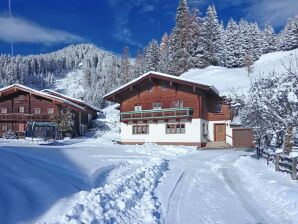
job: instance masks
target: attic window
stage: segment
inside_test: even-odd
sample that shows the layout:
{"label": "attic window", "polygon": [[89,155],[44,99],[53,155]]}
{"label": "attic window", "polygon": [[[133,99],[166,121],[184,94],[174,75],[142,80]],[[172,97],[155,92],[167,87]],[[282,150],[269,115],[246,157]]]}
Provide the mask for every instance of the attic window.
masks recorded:
{"label": "attic window", "polygon": [[17,98],[17,100],[23,100],[24,99],[24,95],[19,95]]}
{"label": "attic window", "polygon": [[167,89],[167,83],[165,82],[164,81],[161,85],[161,89],[164,91],[168,90]]}

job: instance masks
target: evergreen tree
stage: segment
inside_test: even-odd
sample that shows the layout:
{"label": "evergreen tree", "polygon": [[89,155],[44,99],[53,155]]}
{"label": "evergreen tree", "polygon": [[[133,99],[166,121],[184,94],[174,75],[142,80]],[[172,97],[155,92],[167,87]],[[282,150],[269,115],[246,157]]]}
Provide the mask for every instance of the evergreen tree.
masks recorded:
{"label": "evergreen tree", "polygon": [[120,68],[120,72],[121,76],[120,81],[121,84],[124,84],[130,81],[131,80],[130,69],[129,51],[129,48],[127,47],[126,46],[123,50],[121,57]]}
{"label": "evergreen tree", "polygon": [[159,54],[158,69],[157,69],[159,72],[168,73],[169,58],[168,57],[168,43],[169,37],[167,33],[165,33],[162,38],[159,48]]}
{"label": "evergreen tree", "polygon": [[206,51],[208,59],[210,64],[214,65],[218,65],[221,58],[220,54],[221,54],[222,34],[219,22],[217,15],[216,9],[214,5],[212,5],[207,8],[207,14],[205,22],[206,38],[206,43],[207,43],[206,47]]}
{"label": "evergreen tree", "polygon": [[277,50],[277,42],[275,33],[273,27],[270,25],[266,24],[264,29],[262,33],[262,53],[265,54],[269,53],[274,52]]}
{"label": "evergreen tree", "polygon": [[152,71],[157,71],[158,67],[159,57],[158,59],[159,53],[159,46],[157,41],[156,40],[152,40],[149,44],[147,48],[146,47],[145,60],[145,72]]}
{"label": "evergreen tree", "polygon": [[226,44],[226,66],[231,68],[232,67],[237,67],[239,63],[239,58],[241,50],[241,45],[238,39],[239,35],[238,25],[236,23],[233,19],[230,19],[227,26],[226,35],[225,46]]}
{"label": "evergreen tree", "polygon": [[176,24],[171,35],[169,39],[169,72],[174,75],[179,75],[188,70],[188,69],[193,67],[190,60],[189,45],[191,41],[190,39],[189,30],[190,18],[189,9],[186,0],[180,0],[179,7],[178,5],[176,16]]}
{"label": "evergreen tree", "polygon": [[294,17],[289,19],[284,29],[281,33],[279,41],[279,46],[280,50],[284,50],[285,51],[294,49],[298,47],[298,15],[297,15]]}

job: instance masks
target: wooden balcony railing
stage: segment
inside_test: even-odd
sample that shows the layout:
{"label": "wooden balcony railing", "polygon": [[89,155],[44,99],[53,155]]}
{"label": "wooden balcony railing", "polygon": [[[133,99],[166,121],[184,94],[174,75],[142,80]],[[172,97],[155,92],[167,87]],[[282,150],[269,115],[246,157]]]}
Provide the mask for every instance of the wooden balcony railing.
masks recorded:
{"label": "wooden balcony railing", "polygon": [[192,118],[193,113],[193,109],[191,108],[166,108],[168,109],[149,110],[133,111],[120,113],[121,119],[121,121],[144,120],[157,119],[166,119],[185,118]]}
{"label": "wooden balcony railing", "polygon": [[51,120],[51,115],[37,114],[0,114],[0,121],[3,122],[12,122],[16,121],[20,122],[33,121],[42,122],[46,122]]}

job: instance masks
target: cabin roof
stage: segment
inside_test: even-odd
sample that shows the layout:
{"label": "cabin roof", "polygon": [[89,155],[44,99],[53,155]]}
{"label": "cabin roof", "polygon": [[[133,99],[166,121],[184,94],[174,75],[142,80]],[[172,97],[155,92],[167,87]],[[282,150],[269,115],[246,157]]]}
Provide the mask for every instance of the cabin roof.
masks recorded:
{"label": "cabin roof", "polygon": [[53,100],[58,101],[58,102],[67,104],[77,108],[81,110],[86,110],[83,107],[69,100],[59,97],[49,94],[45,92],[39,91],[29,87],[19,84],[12,84],[12,85],[1,88],[0,89],[0,93],[6,91],[10,89],[15,88],[19,90],[32,93],[39,96],[44,97],[44,98]]}
{"label": "cabin roof", "polygon": [[43,91],[42,89],[42,92],[47,93],[51,95],[53,95],[51,94],[57,95],[62,98],[67,99],[71,101],[73,101],[77,103],[82,104],[87,107],[88,107],[93,110],[97,111],[101,111],[99,109],[89,104],[82,100],[76,98],[70,97],[68,96],[53,90],[48,89],[44,89]]}
{"label": "cabin roof", "polygon": [[206,91],[210,91],[217,95],[219,95],[219,91],[213,86],[207,85],[187,79],[163,73],[152,71],[150,71],[133,80],[123,85],[107,94],[102,98],[106,99],[106,100],[119,93],[140,82],[145,79],[150,77],[159,79],[163,80],[167,80],[186,85],[193,86],[197,87]]}

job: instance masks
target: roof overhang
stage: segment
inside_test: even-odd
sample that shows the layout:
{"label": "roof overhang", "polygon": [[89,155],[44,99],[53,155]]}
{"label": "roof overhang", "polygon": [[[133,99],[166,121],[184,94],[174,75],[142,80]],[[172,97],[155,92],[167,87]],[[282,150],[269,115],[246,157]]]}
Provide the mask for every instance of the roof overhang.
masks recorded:
{"label": "roof overhang", "polygon": [[165,81],[169,81],[172,85],[173,83],[180,84],[190,86],[196,89],[196,88],[200,89],[204,91],[210,92],[216,95],[220,95],[218,91],[215,87],[206,85],[179,77],[166,74],[152,71],[151,71],[147,73],[146,73],[139,77],[127,83],[107,94],[103,97],[103,99],[108,101],[115,102],[119,103],[117,99],[116,98],[117,95],[137,85],[146,79],[156,79]]}

